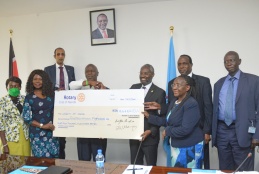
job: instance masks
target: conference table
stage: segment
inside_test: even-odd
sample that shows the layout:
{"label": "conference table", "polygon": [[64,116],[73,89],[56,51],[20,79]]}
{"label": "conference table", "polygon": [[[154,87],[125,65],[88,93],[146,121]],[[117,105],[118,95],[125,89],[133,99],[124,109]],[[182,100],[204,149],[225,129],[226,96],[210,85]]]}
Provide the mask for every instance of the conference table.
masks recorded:
{"label": "conference table", "polygon": [[[36,166],[50,166],[54,165],[59,166],[69,167],[73,170],[73,174],[95,174],[96,170],[94,162],[85,161],[71,160],[56,159],[46,158],[26,157],[19,157],[15,156],[17,157],[11,157],[12,159],[10,160],[16,161],[20,160],[19,165],[18,162],[16,167],[14,164],[9,165],[8,172],[11,170],[15,170],[23,165]],[[153,166],[151,170],[150,174],[167,174],[168,172],[179,173],[186,173],[191,172],[192,169],[188,168],[175,168],[160,166]],[[105,173],[108,174],[122,174],[126,168],[127,168],[128,164],[119,164],[106,162],[105,165]],[[5,163],[0,163],[0,168],[2,164],[3,166],[4,164]]]}

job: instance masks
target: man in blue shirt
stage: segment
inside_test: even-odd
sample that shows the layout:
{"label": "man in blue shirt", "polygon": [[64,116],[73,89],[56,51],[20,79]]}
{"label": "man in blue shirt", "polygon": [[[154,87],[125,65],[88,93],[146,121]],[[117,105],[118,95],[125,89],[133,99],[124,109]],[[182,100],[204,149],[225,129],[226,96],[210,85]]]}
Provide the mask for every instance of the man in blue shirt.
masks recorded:
{"label": "man in blue shirt", "polygon": [[[240,168],[241,171],[245,170],[247,171],[254,170],[254,148],[259,138],[259,117],[258,113],[259,105],[259,78],[258,76],[242,72],[239,68],[241,62],[238,53],[230,51],[224,56],[224,63],[225,67],[228,72],[227,76],[222,78],[215,83],[214,88],[213,110],[212,133],[212,145],[217,147],[219,159],[219,170],[236,170],[246,157],[249,157],[246,161]],[[249,153],[252,153],[251,158]]]}

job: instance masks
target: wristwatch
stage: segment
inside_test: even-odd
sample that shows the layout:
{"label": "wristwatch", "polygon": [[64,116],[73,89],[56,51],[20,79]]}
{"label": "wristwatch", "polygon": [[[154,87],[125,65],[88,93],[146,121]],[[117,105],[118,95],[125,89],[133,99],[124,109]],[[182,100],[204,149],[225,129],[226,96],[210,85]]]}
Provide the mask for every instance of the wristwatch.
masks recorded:
{"label": "wristwatch", "polygon": [[43,124],[41,122],[40,124],[40,128],[42,128]]}

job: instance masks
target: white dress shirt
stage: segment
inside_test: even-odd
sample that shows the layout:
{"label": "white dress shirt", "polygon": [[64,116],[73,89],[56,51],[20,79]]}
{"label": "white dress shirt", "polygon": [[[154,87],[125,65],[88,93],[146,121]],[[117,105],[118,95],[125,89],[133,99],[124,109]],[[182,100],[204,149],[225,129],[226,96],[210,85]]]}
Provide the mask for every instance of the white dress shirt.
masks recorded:
{"label": "white dress shirt", "polygon": [[147,85],[146,86],[142,85],[141,89],[143,89],[143,87],[145,87],[144,92],[146,98],[146,95],[148,92],[152,84],[152,82]]}

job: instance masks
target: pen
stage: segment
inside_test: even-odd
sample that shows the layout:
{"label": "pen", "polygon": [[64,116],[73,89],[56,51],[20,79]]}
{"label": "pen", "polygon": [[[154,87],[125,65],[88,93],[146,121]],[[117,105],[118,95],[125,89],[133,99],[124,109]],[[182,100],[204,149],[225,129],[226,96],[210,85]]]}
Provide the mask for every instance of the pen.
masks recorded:
{"label": "pen", "polygon": [[135,168],[133,169],[126,169],[129,170],[142,170],[144,168]]}

